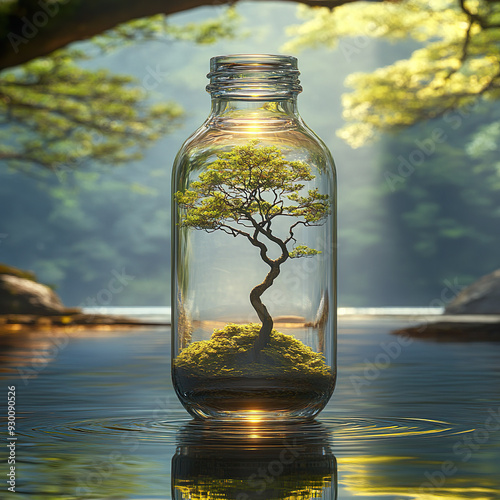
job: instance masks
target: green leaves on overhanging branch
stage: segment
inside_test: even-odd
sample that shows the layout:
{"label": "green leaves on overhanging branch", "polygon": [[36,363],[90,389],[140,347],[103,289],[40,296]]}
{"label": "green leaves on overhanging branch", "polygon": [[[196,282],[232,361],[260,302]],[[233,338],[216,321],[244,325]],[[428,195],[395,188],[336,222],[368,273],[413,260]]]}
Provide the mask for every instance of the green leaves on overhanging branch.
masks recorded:
{"label": "green leaves on overhanging branch", "polygon": [[92,39],[92,41],[104,51],[108,51],[123,48],[124,44],[151,41],[168,42],[185,41],[202,45],[212,44],[221,40],[231,40],[243,36],[239,27],[241,18],[234,7],[227,7],[219,16],[206,19],[200,22],[178,25],[174,24],[163,14],[159,14],[126,22]]}
{"label": "green leaves on overhanging branch", "polygon": [[295,38],[285,46],[287,50],[309,47],[325,46],[332,48],[339,46],[347,60],[367,47],[370,39],[380,38],[392,41],[412,39],[424,45],[413,52],[411,56],[369,73],[352,73],[346,80],[346,85],[354,90],[343,96],[344,119],[347,123],[337,134],[355,148],[378,137],[379,132],[396,131],[425,120],[438,117],[453,109],[468,108],[483,99],[500,99],[500,3],[483,0],[464,2],[445,0],[430,2],[423,0],[405,0],[400,2],[350,3],[332,9],[303,7],[301,11],[304,23],[288,30]]}
{"label": "green leaves on overhanging branch", "polygon": [[151,104],[145,101],[146,93],[143,88],[136,86],[133,78],[125,75],[116,75],[104,70],[91,71],[76,64],[80,56],[78,52],[61,50],[48,57],[36,59],[14,71],[4,72],[0,78],[0,112],[4,117],[2,123],[10,126],[1,132],[4,137],[3,146],[0,146],[0,157],[16,169],[32,173],[33,166],[53,171],[76,168],[86,161],[116,164],[139,158],[143,149],[176,126],[182,114],[181,107],[173,103]]}

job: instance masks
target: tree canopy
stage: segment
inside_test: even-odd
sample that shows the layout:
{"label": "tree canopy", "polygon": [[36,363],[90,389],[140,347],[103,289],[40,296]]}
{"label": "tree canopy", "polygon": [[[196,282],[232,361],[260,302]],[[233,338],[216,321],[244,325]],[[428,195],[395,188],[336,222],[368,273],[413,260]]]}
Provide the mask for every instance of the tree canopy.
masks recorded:
{"label": "tree canopy", "polygon": [[339,131],[339,135],[355,148],[377,137],[379,132],[399,130],[425,120],[442,116],[454,109],[473,106],[480,100],[494,100],[500,98],[500,1],[484,1],[444,0],[433,2],[422,0],[404,0],[400,2],[374,4],[358,3],[341,6],[331,11],[324,8],[302,8],[303,25],[291,28],[290,32],[296,38],[287,46],[289,50],[323,45],[333,48],[340,44],[345,57],[351,57],[365,49],[371,38],[382,38],[395,43],[410,38],[420,45],[409,57],[369,73],[354,73],[347,78],[346,84],[355,90],[343,96],[344,115],[347,125]]}
{"label": "tree canopy", "polygon": [[[427,119],[441,116],[454,109],[473,105],[481,99],[497,99],[500,95],[500,2],[484,0],[473,2],[446,0],[431,3],[420,0],[375,3],[318,0],[301,2],[315,7],[302,7],[303,24],[289,29],[294,39],[283,49],[290,50],[325,45],[332,48],[340,44],[346,58],[363,51],[369,38],[382,38],[395,42],[412,37],[420,46],[410,57],[370,73],[353,73],[345,82],[355,90],[343,96],[344,116],[347,123],[338,133],[354,147],[361,146],[382,131],[396,131]],[[130,77],[83,69],[78,65],[87,55],[75,50],[63,50],[25,64],[18,70],[5,73],[0,77],[0,109],[5,117],[3,123],[13,125],[2,131],[3,146],[0,157],[12,166],[27,171],[34,165],[54,170],[76,166],[87,160],[116,164],[137,157],[141,149],[175,126],[181,115],[181,109],[172,102],[154,106],[146,105],[145,92]],[[237,36],[238,19],[233,8],[221,16],[195,25],[175,26],[163,15],[211,3],[206,1],[162,3],[147,1],[112,10],[112,0],[99,4],[99,9],[86,1],[84,8],[75,0],[38,2],[14,0],[2,3],[0,15],[5,36],[0,68],[26,61],[76,40],[99,34],[93,41],[104,50],[111,50],[126,43],[148,40],[187,40],[200,44]],[[67,31],[72,22],[79,26],[91,16],[91,32],[76,28],[67,40],[58,30]],[[42,46],[46,39],[51,39],[50,48]]]}
{"label": "tree canopy", "polygon": [[133,79],[127,76],[113,74],[105,70],[93,71],[78,66],[77,61],[83,59],[80,54],[72,52],[60,52],[50,57],[37,59],[25,65],[18,72],[6,74],[0,79],[0,87],[2,118],[0,158],[13,167],[27,173],[33,173],[33,167],[40,167],[63,175],[67,170],[81,166],[83,162],[90,161],[112,164],[120,164],[140,156],[141,149],[171,129],[178,121],[182,113],[181,107],[173,103],[151,104],[146,102],[144,89],[132,86]]}
{"label": "tree canopy", "polygon": [[[0,159],[15,169],[34,175],[42,168],[63,176],[68,170],[78,168],[89,162],[116,165],[141,157],[143,149],[178,125],[183,113],[181,107],[173,102],[155,103],[150,99],[148,81],[138,82],[130,76],[115,74],[107,70],[86,69],[82,64],[90,58],[89,54],[77,49],[61,49],[45,57],[35,59],[14,70],[4,71],[0,77],[0,136],[2,140]],[[167,22],[162,15],[136,20],[94,38],[95,53],[114,50],[128,43],[155,40],[167,43],[178,40],[201,44],[212,43],[216,40],[234,37],[239,18],[233,9],[226,9],[222,15],[199,23],[177,26]]]}
{"label": "tree canopy", "polygon": [[[0,70],[25,63],[37,57],[45,56],[76,41],[86,40],[130,21],[146,18],[160,14],[162,18],[169,15],[203,6],[224,5],[232,5],[239,0],[146,0],[127,2],[115,0],[3,0],[0,4]],[[330,8],[355,0],[291,0],[313,6],[324,6]]]}

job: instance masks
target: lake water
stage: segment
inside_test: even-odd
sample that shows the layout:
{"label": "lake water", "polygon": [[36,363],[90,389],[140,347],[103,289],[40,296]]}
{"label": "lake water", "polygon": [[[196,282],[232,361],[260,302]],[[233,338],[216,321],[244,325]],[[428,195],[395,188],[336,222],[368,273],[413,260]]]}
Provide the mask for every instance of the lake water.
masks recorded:
{"label": "lake water", "polygon": [[[417,317],[341,316],[339,323],[339,378],[333,398],[315,422],[304,424],[265,426],[256,422],[242,426],[213,426],[193,422],[177,401],[170,380],[170,332],[168,327],[61,334],[42,332],[28,334],[12,333],[1,335],[3,448],[15,441],[16,498],[37,499],[253,499],[419,499],[423,500],[500,499],[500,343],[464,343],[409,340],[389,333],[416,321]],[[8,441],[6,404],[9,386],[15,385],[16,424],[14,441]],[[2,452],[0,498],[14,498],[8,491],[7,455]]]}

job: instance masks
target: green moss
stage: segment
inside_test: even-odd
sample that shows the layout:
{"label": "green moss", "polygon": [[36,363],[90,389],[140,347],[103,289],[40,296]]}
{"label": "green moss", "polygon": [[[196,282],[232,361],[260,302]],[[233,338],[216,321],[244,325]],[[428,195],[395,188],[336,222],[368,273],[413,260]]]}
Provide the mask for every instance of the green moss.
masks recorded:
{"label": "green moss", "polygon": [[215,329],[210,340],[193,342],[180,353],[175,362],[175,367],[187,371],[190,375],[202,377],[241,377],[253,377],[290,375],[301,376],[331,376],[331,371],[326,363],[323,355],[314,351],[303,343],[292,336],[281,333],[273,329],[269,343],[261,352],[258,360],[252,360],[250,354],[252,346],[258,335],[261,325],[254,323],[244,325],[230,324],[219,330]]}

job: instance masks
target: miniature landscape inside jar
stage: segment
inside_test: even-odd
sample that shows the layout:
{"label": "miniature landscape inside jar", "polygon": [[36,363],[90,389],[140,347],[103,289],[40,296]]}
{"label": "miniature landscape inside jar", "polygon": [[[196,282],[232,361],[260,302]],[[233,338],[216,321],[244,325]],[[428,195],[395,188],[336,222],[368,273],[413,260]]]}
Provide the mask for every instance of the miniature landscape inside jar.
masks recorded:
{"label": "miniature landscape inside jar", "polygon": [[[179,287],[177,309],[178,353],[174,360],[173,371],[176,388],[181,399],[188,409],[198,416],[227,413],[240,415],[257,414],[309,415],[320,410],[331,395],[336,380],[331,358],[328,363],[323,353],[332,346],[326,330],[332,325],[328,287],[323,288],[321,303],[315,318],[301,325],[315,332],[316,344],[315,349],[295,336],[275,328],[275,324],[293,323],[297,317],[273,318],[267,306],[267,297],[278,283],[284,267],[293,268],[298,260],[318,258],[325,251],[306,244],[297,237],[326,224],[332,212],[332,196],[316,187],[310,188],[316,177],[313,167],[305,161],[288,159],[282,150],[275,146],[259,144],[259,140],[252,140],[220,153],[185,190],[174,194],[179,209],[178,226],[183,233],[203,232],[209,236],[215,233],[225,233],[228,247],[236,240],[242,242],[266,267],[260,276],[262,266],[252,272],[252,283],[248,283],[247,300],[259,320],[246,323],[214,321],[210,338],[202,340],[193,340],[193,313],[190,309],[189,292]],[[245,255],[233,255],[244,267]],[[185,245],[183,252],[189,254],[189,245]]]}

